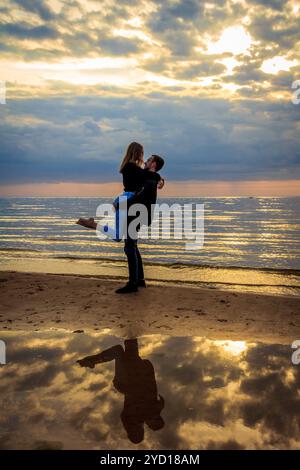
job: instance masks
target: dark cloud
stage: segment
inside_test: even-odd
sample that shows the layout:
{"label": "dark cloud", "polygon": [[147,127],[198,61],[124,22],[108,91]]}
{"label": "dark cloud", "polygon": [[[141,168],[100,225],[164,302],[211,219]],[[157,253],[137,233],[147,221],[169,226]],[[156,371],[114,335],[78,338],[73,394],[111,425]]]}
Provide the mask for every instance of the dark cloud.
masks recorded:
{"label": "dark cloud", "polygon": [[50,385],[55,377],[57,376],[58,372],[57,368],[54,364],[52,365],[50,364],[41,370],[29,373],[24,377],[18,380],[17,384],[16,389],[22,391],[27,390],[36,389],[40,387],[44,387]]}
{"label": "dark cloud", "polygon": [[[182,0],[174,4],[175,3],[168,1],[158,2],[158,7],[154,13],[149,18],[147,24],[150,27],[151,31],[161,33],[167,30],[171,30],[180,31],[186,29],[187,22],[192,22],[198,14],[200,14],[203,10],[202,3],[194,0]],[[185,19],[185,23],[181,21]]]}
{"label": "dark cloud", "polygon": [[289,49],[294,47],[300,37],[299,20],[290,17],[283,13],[279,13],[274,16],[264,15],[258,15],[252,18],[252,20],[248,28],[249,31],[253,36],[255,40],[263,41],[258,50],[263,50],[265,49],[264,45],[268,44],[268,48],[276,46],[281,55],[286,49],[289,53]]}
{"label": "dark cloud", "polygon": [[[35,353],[37,351],[33,348],[29,348],[24,351],[20,350],[20,347],[17,347],[12,344],[9,344],[9,356],[8,361],[15,363],[26,363],[30,364],[36,361]],[[50,360],[57,361],[61,358],[63,354],[63,350],[59,348],[52,348],[50,349],[46,347],[39,347],[39,359],[50,361]]]}
{"label": "dark cloud", "polygon": [[277,371],[260,377],[254,377],[244,380],[241,385],[241,390],[253,399],[251,399],[241,406],[242,415],[246,426],[254,427],[259,423],[266,429],[271,430],[271,434],[276,433],[283,436],[284,440],[298,435],[300,427],[299,410],[300,412],[300,401],[297,395],[297,389],[294,384],[285,384],[284,375],[277,367]]}
{"label": "dark cloud", "polygon": [[176,18],[181,18],[185,20],[191,20],[195,18],[195,16],[202,12],[202,4],[196,0],[182,0],[174,4],[166,2],[163,3],[161,8],[165,10],[170,16],[174,16]]}
{"label": "dark cloud", "polygon": [[63,448],[64,447],[62,442],[58,441],[57,441],[38,440],[34,442],[32,446],[32,450],[62,450]]}
{"label": "dark cloud", "polygon": [[100,39],[99,43],[101,49],[105,54],[112,55],[127,55],[131,53],[139,51],[139,45],[136,39],[135,40],[122,37],[123,38],[112,38]]}
{"label": "dark cloud", "polygon": [[282,10],[286,4],[287,3],[286,0],[247,0],[247,3],[250,4],[259,5],[257,6],[269,8],[276,10]]}
{"label": "dark cloud", "polygon": [[0,27],[0,34],[2,33],[9,36],[15,37],[19,39],[35,39],[39,40],[48,39],[54,39],[58,37],[58,33],[55,29],[50,26],[44,25],[34,27],[29,25],[25,23],[17,23],[13,24],[2,24]]}
{"label": "dark cloud", "polygon": [[142,141],[148,154],[155,152],[165,156],[167,163],[163,173],[170,179],[186,180],[191,179],[262,179],[293,178],[299,175],[299,150],[297,130],[298,112],[297,107],[291,103],[274,103],[248,100],[229,102],[225,99],[184,98],[176,99],[162,95],[155,98],[118,98],[95,96],[66,99],[28,99],[12,101],[6,105],[7,115],[22,117],[15,123],[11,120],[2,122],[0,129],[1,139],[1,179],[3,183],[75,181],[88,182],[115,181],[119,179],[117,170],[120,159],[128,143],[133,140]]}
{"label": "dark cloud", "polygon": [[47,21],[51,20],[55,18],[55,14],[53,12],[49,7],[44,1],[45,0],[13,0],[15,4],[16,4],[22,7],[26,11],[38,14],[39,17],[44,20]]}
{"label": "dark cloud", "polygon": [[151,35],[163,43],[163,46],[170,50],[173,56],[187,56],[191,55],[193,48],[197,43],[195,23],[194,23],[203,10],[202,3],[194,0],[186,0],[175,3],[168,1],[162,2],[158,2],[158,7],[155,12],[148,16],[146,23],[146,27]]}
{"label": "dark cloud", "polygon": [[[272,76],[264,72],[260,69],[261,61],[253,60],[249,60],[239,66],[235,67],[231,75],[225,76],[222,78],[223,82],[231,83],[245,87],[250,87],[246,88],[247,92],[245,94],[245,89],[238,90],[241,95],[250,97],[254,98],[258,98],[259,96],[264,97],[266,93],[266,85],[271,87]],[[291,81],[288,85],[290,86]]]}
{"label": "dark cloud", "polygon": [[247,353],[245,360],[247,361],[248,377],[243,379],[240,387],[241,391],[249,397],[241,406],[241,412],[246,426],[254,427],[258,424],[263,427],[266,434],[266,442],[279,444],[278,435],[281,435],[287,446],[289,438],[295,437],[299,434],[300,424],[299,414],[300,406],[300,402],[297,391],[299,375],[296,370],[295,379],[287,383],[286,376],[287,367],[290,362],[291,354],[290,348],[283,345],[258,344],[255,348],[251,348]]}
{"label": "dark cloud", "polygon": [[223,442],[217,441],[209,441],[208,446],[207,444],[206,450],[241,450],[245,449],[245,446],[239,444],[236,440],[230,439],[230,440]]}
{"label": "dark cloud", "polygon": [[177,79],[192,80],[196,77],[202,77],[209,76],[218,75],[225,72],[226,68],[224,64],[216,62],[211,58],[205,57],[199,57],[198,63],[190,65],[180,65],[174,69],[172,69],[167,75]]}

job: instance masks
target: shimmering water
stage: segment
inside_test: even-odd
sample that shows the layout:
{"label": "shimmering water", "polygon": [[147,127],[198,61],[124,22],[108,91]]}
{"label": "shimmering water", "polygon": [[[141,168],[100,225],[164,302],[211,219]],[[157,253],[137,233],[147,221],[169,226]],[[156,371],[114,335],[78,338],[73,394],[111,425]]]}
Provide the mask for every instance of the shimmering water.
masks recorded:
{"label": "shimmering water", "polygon": [[[199,337],[173,337],[161,335],[151,335],[124,341],[111,335],[108,331],[96,334],[76,333],[57,331],[37,332],[3,332],[1,338],[7,344],[7,364],[0,367],[0,396],[1,408],[0,445],[2,449],[252,449],[300,449],[300,366],[293,365],[291,360],[292,350],[290,345],[254,343],[242,341],[215,341]],[[76,362],[88,356],[81,364]]]}
{"label": "shimmering water", "polygon": [[[171,203],[203,203],[205,212],[205,234],[204,247],[196,251],[185,251],[185,240],[141,240],[140,245],[143,252],[144,259],[152,262],[194,264],[226,267],[230,266],[259,268],[300,269],[300,198],[259,197],[251,198],[243,197],[211,198],[165,199],[160,201]],[[103,202],[111,202],[111,198],[3,198],[0,201],[0,241],[1,258],[54,258],[99,259],[117,260],[124,259],[122,245],[112,242],[98,240],[94,232],[74,224],[78,217],[95,216],[97,206]]]}

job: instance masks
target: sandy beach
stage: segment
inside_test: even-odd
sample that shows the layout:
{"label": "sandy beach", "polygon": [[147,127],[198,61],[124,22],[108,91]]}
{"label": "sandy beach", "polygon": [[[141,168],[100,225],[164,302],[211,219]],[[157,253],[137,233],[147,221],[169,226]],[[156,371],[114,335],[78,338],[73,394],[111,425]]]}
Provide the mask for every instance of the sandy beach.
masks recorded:
{"label": "sandy beach", "polygon": [[40,331],[46,329],[65,329],[69,331],[87,332],[109,330],[121,338],[134,337],[151,334],[164,334],[178,336],[198,335],[213,339],[223,339],[289,343],[300,337],[300,298],[295,296],[261,294],[245,292],[235,292],[178,285],[174,283],[159,285],[150,282],[147,288],[133,294],[123,296],[115,295],[114,290],[122,284],[122,280],[106,279],[88,276],[65,274],[27,273],[8,271],[0,274],[1,291],[0,296],[1,309],[0,318],[0,330],[23,330]]}

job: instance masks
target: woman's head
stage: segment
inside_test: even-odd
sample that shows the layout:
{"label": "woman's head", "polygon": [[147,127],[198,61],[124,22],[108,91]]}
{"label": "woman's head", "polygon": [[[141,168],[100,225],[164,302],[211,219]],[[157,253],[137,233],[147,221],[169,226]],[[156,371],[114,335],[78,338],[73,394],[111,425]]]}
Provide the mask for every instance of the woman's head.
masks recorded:
{"label": "woman's head", "polygon": [[143,161],[144,151],[143,146],[140,144],[136,142],[131,142],[128,146],[124,157],[120,166],[120,171],[121,173],[124,167],[127,163],[131,162],[139,166],[141,165]]}

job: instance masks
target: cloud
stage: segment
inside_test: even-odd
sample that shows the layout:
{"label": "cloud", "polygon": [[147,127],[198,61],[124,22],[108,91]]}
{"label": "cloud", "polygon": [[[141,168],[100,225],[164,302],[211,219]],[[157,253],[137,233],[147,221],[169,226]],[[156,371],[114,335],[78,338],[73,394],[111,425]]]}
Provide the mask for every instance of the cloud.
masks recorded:
{"label": "cloud", "polygon": [[[53,2],[21,0],[10,0],[10,8],[2,8],[1,79],[7,82],[7,104],[1,108],[1,183],[70,181],[93,182],[116,181],[119,177],[116,169],[126,146],[131,140],[141,140],[147,152],[156,152],[165,156],[168,161],[164,171],[169,179],[184,180],[199,178],[208,180],[281,179],[296,178],[299,174],[299,150],[298,107],[291,103],[291,84],[300,74],[299,31],[298,17],[293,12],[291,3],[277,0],[265,2],[250,0],[244,2],[218,1],[209,4],[192,0],[165,1],[147,0],[118,2],[114,0]],[[247,47],[242,52],[227,48],[231,33],[247,36]],[[287,66],[275,74],[262,67],[265,61],[280,56]],[[220,53],[211,53],[217,43]]]}
{"label": "cloud", "polygon": [[19,39],[34,39],[38,40],[49,39],[54,39],[58,37],[58,34],[56,30],[50,26],[44,25],[32,27],[30,25],[23,23],[16,24],[2,24],[0,27],[0,33],[4,33],[5,35],[12,36]]}
{"label": "cloud", "polygon": [[249,26],[249,30],[257,40],[263,41],[264,43],[268,43],[268,46],[272,46],[281,51],[286,50],[294,46],[299,39],[299,25],[297,21],[288,18],[283,12],[275,16],[255,17],[253,18],[251,23]]}
{"label": "cloud", "polygon": [[127,55],[130,53],[139,51],[139,47],[136,40],[118,37],[116,38],[112,38],[100,39],[100,45],[101,49],[105,54],[121,56],[122,55]]}
{"label": "cloud", "polygon": [[10,102],[7,106],[6,116],[0,125],[1,143],[0,155],[1,183],[74,181],[83,182],[117,181],[119,177],[117,167],[129,141],[138,140],[144,144],[146,153],[161,153],[166,159],[165,176],[170,179],[180,180],[199,179],[214,180],[219,179],[233,181],[242,179],[289,179],[300,175],[297,118],[298,114],[295,105],[280,103],[242,101],[229,102],[225,99],[209,99],[185,97],[174,99],[163,94],[158,98],[148,97],[134,98],[103,96],[99,95],[74,98],[38,99],[26,99]]}
{"label": "cloud", "polygon": [[[191,80],[195,78],[200,77],[213,76],[222,74],[226,70],[226,66],[219,62],[213,60],[213,58],[204,55],[200,56],[200,54],[198,60],[199,61],[190,63],[191,62],[182,62],[173,68],[172,67],[168,73],[168,76],[173,78],[187,80]],[[217,59],[221,59],[218,56]]]}
{"label": "cloud", "polygon": [[[159,432],[149,432],[140,448],[183,449],[299,448],[298,392],[300,372],[290,365],[290,345],[248,344],[245,352],[235,355],[221,346],[220,342],[198,337],[175,338],[158,335],[139,338],[140,353],[143,358],[150,360],[154,368],[158,391],[165,398],[165,405],[162,415],[167,425]],[[120,340],[111,336],[85,334],[75,338],[72,334],[53,332],[47,333],[12,335],[9,339],[14,348],[15,362],[11,362],[2,370],[1,393],[3,398],[10,397],[2,413],[3,435],[0,442],[1,448],[69,448],[122,447],[131,448],[120,419],[124,396],[113,391],[114,362],[99,364],[93,369],[83,369],[76,364],[76,360],[84,355],[94,354],[116,344],[120,344]],[[20,402],[17,398],[22,390],[26,392],[20,408]],[[57,423],[63,432],[57,436]],[[64,353],[57,357],[58,348]],[[21,359],[25,350],[26,360]]]}
{"label": "cloud", "polygon": [[35,13],[42,19],[46,21],[47,21],[51,20],[55,18],[55,15],[44,0],[13,0],[14,2],[25,10],[30,12]]}
{"label": "cloud", "polygon": [[248,3],[251,4],[259,5],[261,7],[271,8],[272,9],[281,11],[286,3],[286,1],[284,0],[248,0]]}

